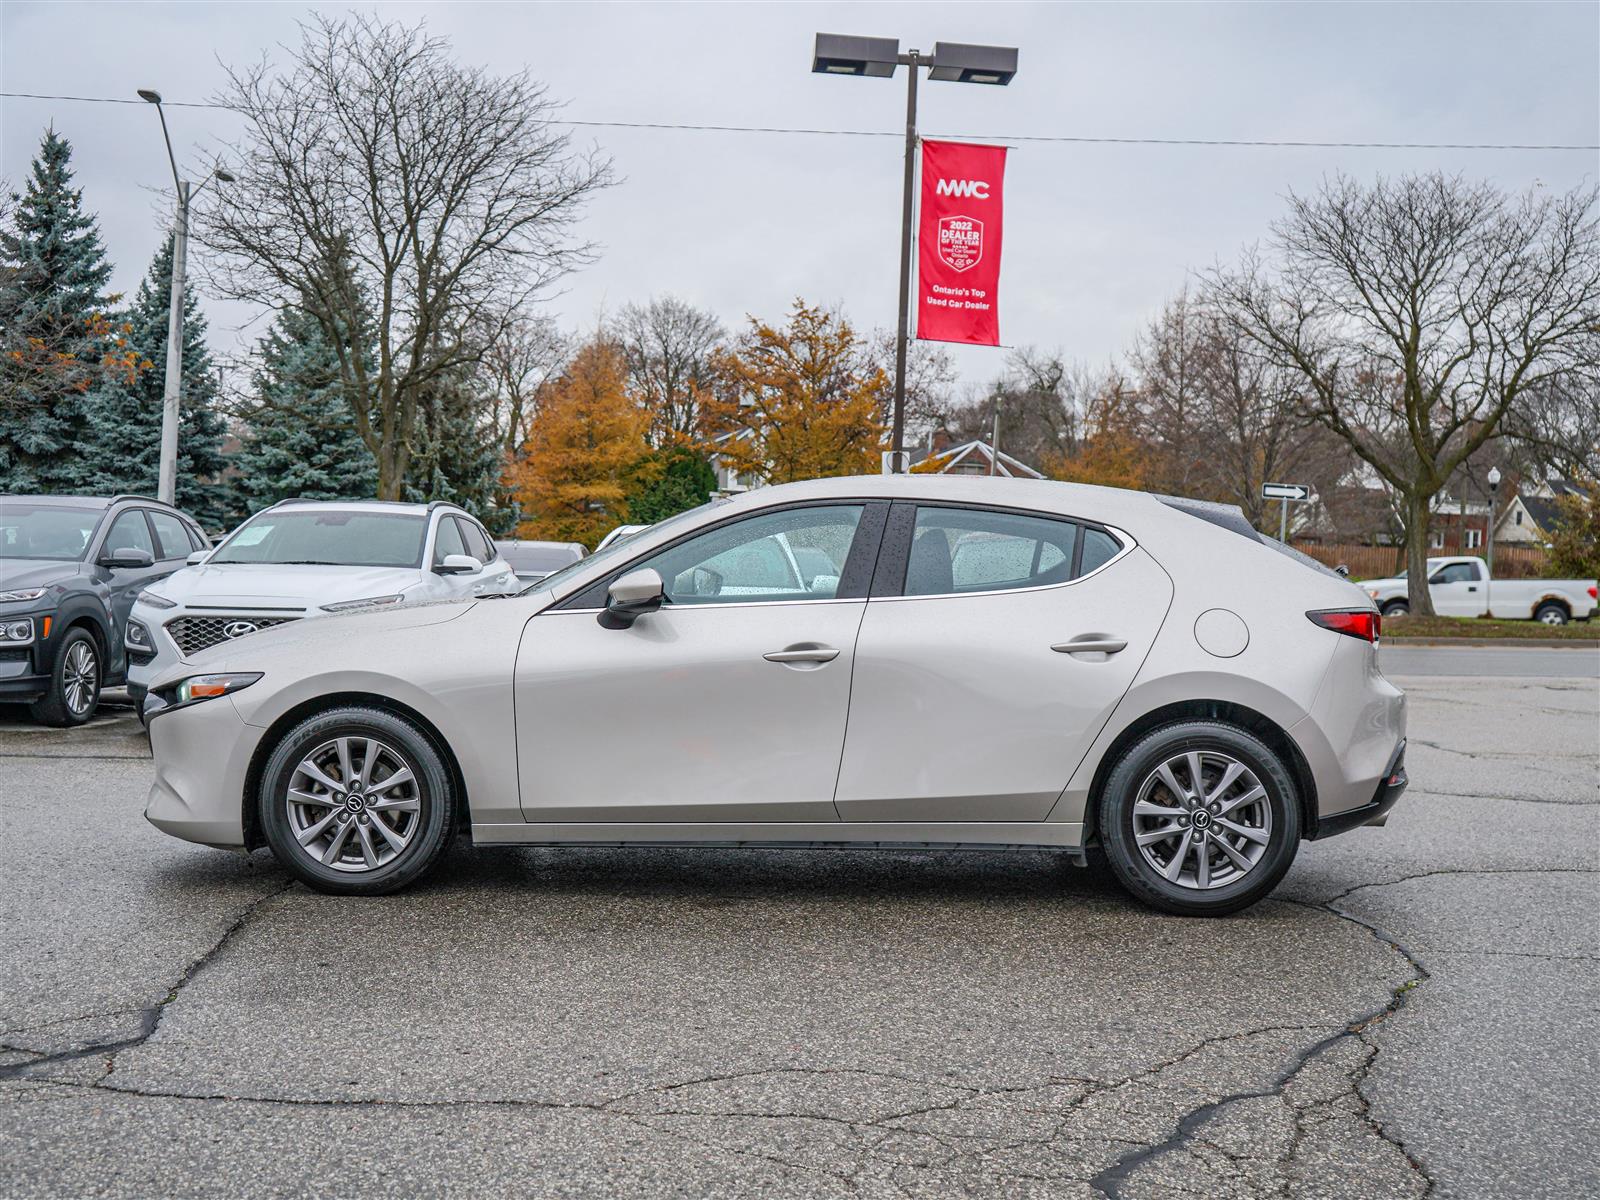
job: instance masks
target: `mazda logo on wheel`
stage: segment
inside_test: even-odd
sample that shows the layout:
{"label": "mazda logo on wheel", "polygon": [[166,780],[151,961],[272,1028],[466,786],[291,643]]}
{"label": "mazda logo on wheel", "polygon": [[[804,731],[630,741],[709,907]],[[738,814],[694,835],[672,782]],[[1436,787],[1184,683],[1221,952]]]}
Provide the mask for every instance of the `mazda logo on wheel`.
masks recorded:
{"label": "mazda logo on wheel", "polygon": [[248,621],[240,620],[227,623],[222,629],[226,638],[233,639],[257,632],[259,627],[255,623]]}

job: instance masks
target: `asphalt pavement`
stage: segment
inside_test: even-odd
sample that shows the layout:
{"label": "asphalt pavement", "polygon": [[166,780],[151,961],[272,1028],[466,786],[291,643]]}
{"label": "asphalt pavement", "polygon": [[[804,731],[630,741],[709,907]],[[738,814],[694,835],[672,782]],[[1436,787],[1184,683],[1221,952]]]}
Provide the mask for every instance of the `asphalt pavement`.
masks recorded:
{"label": "asphalt pavement", "polygon": [[424,887],[366,902],[323,897],[289,883],[266,856],[216,852],[162,837],[140,815],[150,770],[143,736],[125,711],[84,731],[41,730],[0,709],[0,1195],[13,1196],[1085,1196],[1570,1197],[1600,1194],[1600,1008],[1596,849],[1600,698],[1593,657],[1582,651],[1457,652],[1385,647],[1384,667],[1411,695],[1410,791],[1385,827],[1306,845],[1274,898],[1228,920],[1183,920],[1138,908],[1096,866],[1081,870],[1048,853],[456,849]]}

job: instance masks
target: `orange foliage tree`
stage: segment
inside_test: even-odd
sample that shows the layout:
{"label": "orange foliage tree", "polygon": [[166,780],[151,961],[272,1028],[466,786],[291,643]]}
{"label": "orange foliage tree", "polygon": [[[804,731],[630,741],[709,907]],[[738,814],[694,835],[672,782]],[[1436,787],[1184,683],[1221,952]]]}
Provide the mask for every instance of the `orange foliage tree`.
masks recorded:
{"label": "orange foliage tree", "polygon": [[609,340],[597,337],[578,350],[562,374],[542,391],[521,458],[510,470],[525,517],[516,530],[519,537],[583,542],[591,547],[611,528],[628,520],[626,497],[652,468],[646,438],[651,415],[636,403],[627,390],[627,366],[620,346]]}
{"label": "orange foliage tree", "polygon": [[741,473],[772,483],[879,471],[884,429],[881,417],[891,388],[887,375],[873,363],[869,346],[841,314],[796,300],[781,328],[751,317],[742,336],[715,360],[719,385],[705,412],[708,429],[723,436],[714,448],[724,463]]}
{"label": "orange foliage tree", "polygon": [[1142,434],[1138,395],[1119,380],[1112,380],[1088,399],[1083,420],[1084,435],[1074,450],[1048,456],[1041,466],[1047,476],[1066,481],[1136,489],[1143,487],[1150,474],[1156,450]]}

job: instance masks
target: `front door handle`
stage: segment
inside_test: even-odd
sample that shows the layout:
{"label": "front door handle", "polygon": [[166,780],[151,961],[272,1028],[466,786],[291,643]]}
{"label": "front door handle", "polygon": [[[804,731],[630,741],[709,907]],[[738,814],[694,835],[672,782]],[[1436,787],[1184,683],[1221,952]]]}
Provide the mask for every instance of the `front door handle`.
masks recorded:
{"label": "front door handle", "polygon": [[1115,654],[1125,649],[1128,644],[1126,640],[1102,635],[1085,635],[1071,641],[1053,644],[1050,649],[1057,652],[1071,654],[1091,652],[1099,652],[1107,654]]}
{"label": "front door handle", "polygon": [[821,664],[830,662],[839,656],[840,651],[832,647],[821,645],[796,645],[780,651],[769,652],[763,655],[765,660],[781,664],[802,663],[812,663]]}

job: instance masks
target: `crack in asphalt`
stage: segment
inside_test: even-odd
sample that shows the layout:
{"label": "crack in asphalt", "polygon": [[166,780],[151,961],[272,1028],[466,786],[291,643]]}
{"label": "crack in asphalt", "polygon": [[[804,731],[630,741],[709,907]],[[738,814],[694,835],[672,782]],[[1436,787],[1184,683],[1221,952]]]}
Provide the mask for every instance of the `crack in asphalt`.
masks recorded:
{"label": "crack in asphalt", "polygon": [[1566,808],[1600,807],[1600,801],[1569,801],[1557,800],[1544,797],[1458,791],[1440,792],[1423,789],[1410,789],[1411,794],[1450,799],[1466,798],[1500,800],[1508,802],[1542,804]]}

